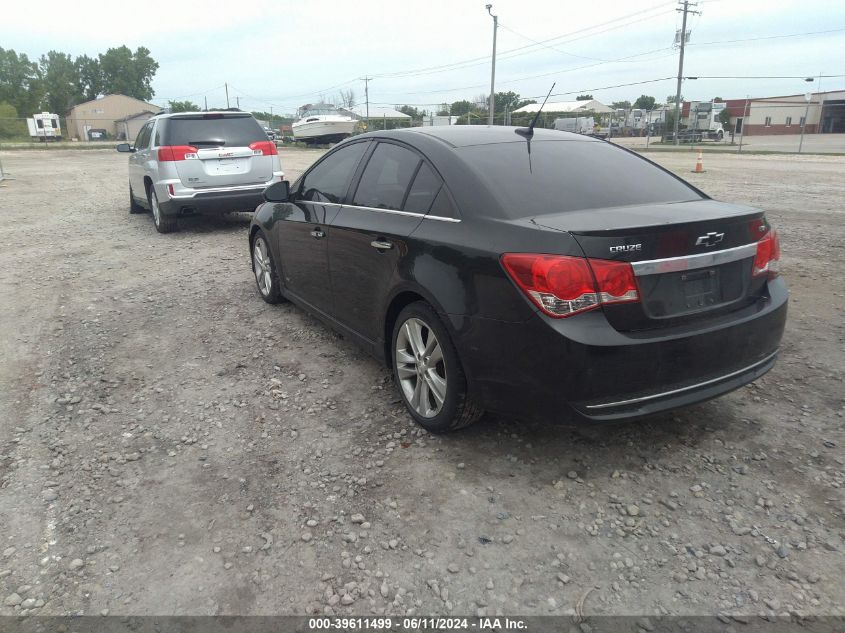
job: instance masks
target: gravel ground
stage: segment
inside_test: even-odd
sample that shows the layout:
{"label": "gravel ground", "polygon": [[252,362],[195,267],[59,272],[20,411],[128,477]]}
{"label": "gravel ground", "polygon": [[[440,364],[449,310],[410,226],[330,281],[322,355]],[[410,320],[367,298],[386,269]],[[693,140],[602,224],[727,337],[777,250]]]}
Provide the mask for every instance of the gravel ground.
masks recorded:
{"label": "gravel ground", "polygon": [[[845,614],[845,498],[845,392],[843,388],[845,237],[845,157],[706,156],[703,175],[693,175],[690,154],[650,154],[716,197],[763,206],[782,233],[783,269],[793,296],[781,360],[773,371],[755,384],[709,403],[637,423],[610,426],[556,421],[540,424],[489,416],[468,430],[445,437],[432,437],[411,423],[384,368],[294,306],[266,306],[256,294],[246,247],[248,217],[187,220],[178,234],[157,235],[149,215],[128,215],[125,157],[106,151],[13,151],[2,154],[3,166],[15,178],[0,185],[0,563],[0,614],[574,614],[730,614]],[[281,153],[288,176],[298,175],[321,152],[288,150]]]}

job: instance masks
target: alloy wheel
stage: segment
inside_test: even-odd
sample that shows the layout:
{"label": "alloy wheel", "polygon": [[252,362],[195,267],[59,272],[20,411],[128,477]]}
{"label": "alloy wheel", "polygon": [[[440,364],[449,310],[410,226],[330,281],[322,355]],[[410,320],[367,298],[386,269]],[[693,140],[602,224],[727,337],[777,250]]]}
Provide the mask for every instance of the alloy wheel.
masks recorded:
{"label": "alloy wheel", "polygon": [[410,406],[423,418],[432,418],[438,415],[443,407],[447,391],[447,378],[445,362],[441,346],[432,329],[421,319],[413,317],[405,321],[397,335],[395,347],[395,361],[401,389]]}
{"label": "alloy wheel", "polygon": [[253,253],[254,272],[259,289],[263,296],[269,296],[272,289],[272,270],[267,245],[262,237],[257,237],[254,242]]}
{"label": "alloy wheel", "polygon": [[150,194],[150,205],[152,210],[154,221],[157,226],[161,224],[161,214],[157,198],[155,191],[151,187]]}

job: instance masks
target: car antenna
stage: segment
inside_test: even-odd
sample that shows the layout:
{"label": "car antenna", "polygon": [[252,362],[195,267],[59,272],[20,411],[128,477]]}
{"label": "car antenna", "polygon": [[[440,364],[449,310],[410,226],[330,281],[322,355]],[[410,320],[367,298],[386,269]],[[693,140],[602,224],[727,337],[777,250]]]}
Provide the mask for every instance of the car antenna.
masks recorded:
{"label": "car antenna", "polygon": [[531,138],[534,132],[534,128],[537,122],[541,112],[556,84],[557,83],[553,83],[546,97],[527,128],[523,127],[515,129],[516,133],[527,138]]}

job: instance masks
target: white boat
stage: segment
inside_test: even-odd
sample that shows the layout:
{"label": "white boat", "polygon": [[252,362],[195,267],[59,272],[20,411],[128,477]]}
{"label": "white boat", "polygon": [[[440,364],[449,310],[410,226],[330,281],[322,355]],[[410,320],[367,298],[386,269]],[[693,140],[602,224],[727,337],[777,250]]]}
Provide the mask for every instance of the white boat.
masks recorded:
{"label": "white boat", "polygon": [[342,114],[334,106],[325,104],[303,106],[300,119],[292,124],[293,135],[296,140],[308,143],[328,143],[337,142],[353,134],[357,120],[350,116]]}

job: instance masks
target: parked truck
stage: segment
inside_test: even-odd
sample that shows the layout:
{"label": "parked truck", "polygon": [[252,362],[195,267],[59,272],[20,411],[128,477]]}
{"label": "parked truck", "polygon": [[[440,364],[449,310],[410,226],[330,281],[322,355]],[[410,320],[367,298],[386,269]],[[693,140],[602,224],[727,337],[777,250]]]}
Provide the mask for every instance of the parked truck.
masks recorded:
{"label": "parked truck", "polygon": [[[725,134],[723,124],[720,119],[721,114],[728,105],[723,102],[697,102],[693,101],[690,105],[688,124],[680,129],[678,135],[679,141],[683,143],[695,143],[704,140],[723,141]],[[674,135],[670,132],[663,137],[667,140],[672,140]]]}
{"label": "parked truck", "polygon": [[58,115],[47,112],[37,113],[27,119],[27,124],[30,136],[33,140],[37,140],[43,142],[56,141],[60,141],[62,137],[60,124]]}
{"label": "parked truck", "polygon": [[555,119],[553,126],[555,130],[570,132],[581,134],[592,134],[595,127],[595,122],[593,117],[571,117],[569,118],[559,118]]}

